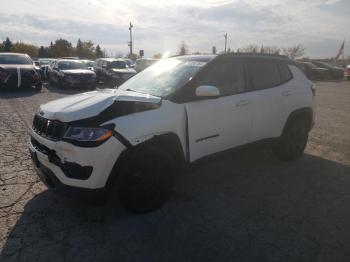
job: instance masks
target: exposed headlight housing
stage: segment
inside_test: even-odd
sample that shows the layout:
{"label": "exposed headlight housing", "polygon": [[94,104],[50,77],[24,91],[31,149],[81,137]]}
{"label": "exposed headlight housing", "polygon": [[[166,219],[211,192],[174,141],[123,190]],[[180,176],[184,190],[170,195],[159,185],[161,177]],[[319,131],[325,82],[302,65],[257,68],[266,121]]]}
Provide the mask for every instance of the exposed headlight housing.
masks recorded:
{"label": "exposed headlight housing", "polygon": [[103,143],[109,139],[113,134],[114,125],[107,125],[109,126],[99,127],[73,127],[75,126],[68,127],[63,137],[63,140],[79,146],[87,146],[85,147],[93,146],[97,146]]}
{"label": "exposed headlight housing", "polygon": [[63,77],[64,77],[64,73],[61,71],[59,71],[58,74],[58,76]]}

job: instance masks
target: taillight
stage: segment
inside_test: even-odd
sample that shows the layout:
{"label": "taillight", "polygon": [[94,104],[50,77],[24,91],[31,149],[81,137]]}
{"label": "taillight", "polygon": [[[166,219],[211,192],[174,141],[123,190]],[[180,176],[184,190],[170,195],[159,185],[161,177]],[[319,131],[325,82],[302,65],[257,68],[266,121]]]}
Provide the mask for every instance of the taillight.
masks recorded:
{"label": "taillight", "polygon": [[314,84],[313,83],[310,87],[311,90],[314,97],[316,94],[316,89]]}

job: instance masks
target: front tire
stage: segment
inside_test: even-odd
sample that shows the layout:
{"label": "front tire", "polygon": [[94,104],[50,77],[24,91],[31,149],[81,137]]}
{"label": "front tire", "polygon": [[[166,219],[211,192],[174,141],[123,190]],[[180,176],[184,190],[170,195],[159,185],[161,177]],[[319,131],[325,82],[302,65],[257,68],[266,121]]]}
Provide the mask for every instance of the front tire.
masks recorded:
{"label": "front tire", "polygon": [[158,208],[164,204],[172,194],[175,183],[175,176],[176,176],[174,159],[165,151],[159,148],[152,146],[148,146],[137,149],[130,155],[125,166],[122,170],[114,188],[114,197],[118,197],[123,206],[128,210],[135,213],[144,213],[152,211]]}
{"label": "front tire", "polygon": [[295,118],[289,122],[287,126],[279,140],[275,149],[277,156],[281,159],[285,161],[293,161],[299,158],[303,153],[307,144],[309,128],[308,129],[307,121],[301,118]]}
{"label": "front tire", "polygon": [[43,85],[41,82],[39,85],[38,83],[35,87],[35,91],[40,92],[42,91],[42,87]]}

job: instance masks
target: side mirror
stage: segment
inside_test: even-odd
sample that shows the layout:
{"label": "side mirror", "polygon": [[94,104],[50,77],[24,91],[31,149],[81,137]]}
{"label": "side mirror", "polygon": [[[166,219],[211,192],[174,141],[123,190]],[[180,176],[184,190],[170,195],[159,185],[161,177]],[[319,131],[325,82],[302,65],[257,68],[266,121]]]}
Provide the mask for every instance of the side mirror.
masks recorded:
{"label": "side mirror", "polygon": [[198,87],[197,87],[195,91],[196,95],[196,96],[201,97],[214,97],[212,98],[218,97],[220,96],[220,92],[218,88],[214,86],[208,85],[202,85]]}

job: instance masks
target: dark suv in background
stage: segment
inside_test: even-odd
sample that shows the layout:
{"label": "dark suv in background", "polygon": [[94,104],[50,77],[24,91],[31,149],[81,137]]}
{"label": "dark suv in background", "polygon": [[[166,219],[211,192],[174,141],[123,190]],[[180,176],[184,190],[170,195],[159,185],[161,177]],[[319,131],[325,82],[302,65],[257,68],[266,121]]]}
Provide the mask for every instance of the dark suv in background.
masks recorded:
{"label": "dark suv in background", "polygon": [[334,80],[339,80],[343,78],[344,68],[324,62],[318,61],[313,61],[312,63],[319,67],[324,68],[329,70],[331,79]]}
{"label": "dark suv in background", "polygon": [[330,74],[330,70],[326,68],[324,68],[317,66],[310,62],[298,62],[299,66],[310,80],[327,80],[331,78]]}
{"label": "dark suv in background", "polygon": [[81,87],[94,88],[96,84],[96,74],[92,70],[88,69],[85,63],[79,60],[67,59],[57,59],[54,63],[50,65],[49,76],[49,81],[52,83],[57,85],[62,88],[73,87]]}
{"label": "dark suv in background", "polygon": [[101,58],[96,60],[95,64],[94,69],[96,73],[98,80],[110,85],[114,85],[118,86],[136,74],[136,72],[133,68],[129,67],[128,62],[123,59],[105,58]]}

